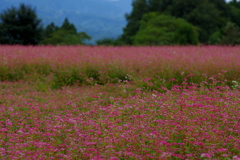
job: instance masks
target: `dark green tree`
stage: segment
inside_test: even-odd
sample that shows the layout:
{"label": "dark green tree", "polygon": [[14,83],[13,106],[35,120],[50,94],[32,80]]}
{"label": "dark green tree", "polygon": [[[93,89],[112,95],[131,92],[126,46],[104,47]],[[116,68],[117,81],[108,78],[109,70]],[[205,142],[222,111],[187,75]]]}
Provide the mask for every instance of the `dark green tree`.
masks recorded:
{"label": "dark green tree", "polygon": [[235,45],[240,44],[240,28],[235,24],[231,22],[229,22],[225,27],[224,26],[223,35],[221,43],[225,45]]}
{"label": "dark green tree", "polygon": [[240,1],[234,0],[232,0],[232,1],[228,3],[228,5],[230,9],[230,17],[231,21],[240,27],[240,17],[239,19],[240,15]]}
{"label": "dark green tree", "polygon": [[69,18],[65,18],[65,19],[61,27],[59,28],[61,29],[73,32],[74,34],[77,33],[77,30],[74,24],[71,24],[68,19]]}
{"label": "dark green tree", "polygon": [[174,35],[174,42],[175,44],[184,45],[197,45],[199,41],[199,28],[196,27],[184,20],[185,19],[178,18],[176,22],[177,23],[177,27],[175,32]]}
{"label": "dark green tree", "polygon": [[208,44],[212,45],[215,44],[220,44],[222,39],[222,30],[219,30],[215,32],[209,37]]}
{"label": "dark green tree", "polygon": [[153,12],[157,12],[161,14],[167,14],[178,18],[182,18],[186,20],[192,24],[200,29],[199,35],[199,39],[201,43],[207,44],[209,42],[209,38],[214,34],[221,31],[221,30],[226,24],[229,18],[229,8],[224,0],[134,0],[132,4],[133,8],[131,13],[126,16],[127,24],[123,31],[123,36],[122,34],[121,40],[130,45],[133,41],[133,36],[138,32],[140,24],[139,23],[143,15],[147,13]]}
{"label": "dark green tree", "polygon": [[166,13],[167,9],[168,11],[171,5],[172,7],[173,1],[174,0],[148,0],[149,12],[155,12],[164,13],[164,12]]}
{"label": "dark green tree", "polygon": [[177,18],[167,15],[161,15],[155,12],[150,12],[152,13],[145,14],[140,22],[140,28],[136,35],[133,38],[133,43],[136,45],[169,45],[176,44],[185,45],[194,44],[194,45],[198,43],[198,28],[195,27],[183,19],[179,18]]}
{"label": "dark green tree", "polygon": [[42,29],[41,24],[40,26],[41,21],[37,16],[35,9],[30,6],[24,4],[20,4],[20,7],[18,8],[13,7],[6,10],[1,14],[0,15],[0,20],[1,18],[0,25],[0,30],[1,28],[0,35],[0,44],[11,44],[30,45],[34,45],[38,44],[42,37]]}
{"label": "dark green tree", "polygon": [[65,30],[61,29],[52,33],[50,37],[43,40],[41,43],[47,45],[79,45],[84,44],[84,40],[89,40],[92,38],[89,36],[84,32],[82,32],[74,34],[70,31]]}
{"label": "dark green tree", "polygon": [[200,36],[199,38],[201,42],[207,44],[209,41],[209,39],[213,33],[214,34],[217,30],[218,31],[223,27],[224,27],[227,22],[227,18],[223,16],[222,17],[222,12],[218,9],[214,3],[210,3],[207,1],[205,1],[200,4],[186,16],[186,20],[187,20],[194,25],[199,27],[201,29],[200,32]]}
{"label": "dark green tree", "polygon": [[[175,17],[178,17],[186,19],[187,16],[205,0],[171,0],[171,3],[166,3],[162,5],[166,5],[165,10],[159,12],[164,12],[169,14]],[[152,0],[155,1],[157,0]]]}
{"label": "dark green tree", "polygon": [[137,32],[139,28],[139,23],[142,18],[143,15],[148,12],[149,7],[148,4],[148,0],[133,0],[132,4],[133,8],[131,13],[130,14],[126,14],[127,26],[123,29],[124,31],[123,35],[120,38],[121,41],[126,44],[132,44],[133,42],[132,36],[134,36]]}
{"label": "dark green tree", "polygon": [[48,25],[46,27],[44,31],[44,37],[46,38],[50,37],[51,34],[59,29],[59,27],[55,26],[55,25],[53,22]]}
{"label": "dark green tree", "polygon": [[48,45],[75,45],[84,44],[85,39],[86,40],[90,40],[92,38],[84,32],[80,32],[78,33],[75,26],[69,22],[67,18],[66,18],[60,28],[54,25],[54,23],[52,23],[46,27],[45,32],[46,36],[45,37],[41,42],[41,44]]}

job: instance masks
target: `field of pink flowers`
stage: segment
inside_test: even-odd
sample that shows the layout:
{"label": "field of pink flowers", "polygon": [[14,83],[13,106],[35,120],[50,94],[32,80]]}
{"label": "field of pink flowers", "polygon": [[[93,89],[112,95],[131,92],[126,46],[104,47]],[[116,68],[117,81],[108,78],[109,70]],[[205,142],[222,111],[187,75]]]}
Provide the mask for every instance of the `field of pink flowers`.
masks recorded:
{"label": "field of pink flowers", "polygon": [[122,160],[208,159],[240,160],[240,89],[239,85],[240,79],[240,47],[203,46],[193,47],[100,47],[82,46],[34,47],[12,46],[0,46],[0,159],[20,159],[33,160],[57,159]]}
{"label": "field of pink flowers", "polygon": [[169,89],[175,84],[179,85],[183,82],[186,75],[193,75],[188,81],[199,83],[206,80],[206,76],[216,75],[224,71],[228,72],[217,76],[221,80],[227,79],[230,87],[233,81],[239,81],[240,73],[240,46],[232,47],[209,46],[167,47],[103,47],[81,46],[37,47],[11,46],[0,46],[0,81],[17,81],[22,80],[26,81],[40,82],[44,85],[53,89],[60,88],[67,85],[76,85],[80,86],[85,85],[116,83],[120,81],[132,81],[136,86],[153,90],[157,90],[161,85]]}

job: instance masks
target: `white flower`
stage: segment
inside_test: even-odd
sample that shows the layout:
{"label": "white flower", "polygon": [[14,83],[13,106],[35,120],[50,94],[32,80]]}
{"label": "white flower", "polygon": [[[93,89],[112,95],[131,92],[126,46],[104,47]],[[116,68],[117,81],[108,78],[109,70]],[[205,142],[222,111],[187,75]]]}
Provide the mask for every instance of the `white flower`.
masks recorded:
{"label": "white flower", "polygon": [[237,81],[232,81],[233,85],[232,86],[233,89],[235,89],[239,86]]}
{"label": "white flower", "polygon": [[233,160],[240,160],[240,157],[238,156],[233,156]]}
{"label": "white flower", "polygon": [[201,156],[203,158],[209,158],[210,160],[211,156],[209,153],[202,153]]}
{"label": "white flower", "polygon": [[158,95],[152,94],[152,95],[155,99],[157,96]]}

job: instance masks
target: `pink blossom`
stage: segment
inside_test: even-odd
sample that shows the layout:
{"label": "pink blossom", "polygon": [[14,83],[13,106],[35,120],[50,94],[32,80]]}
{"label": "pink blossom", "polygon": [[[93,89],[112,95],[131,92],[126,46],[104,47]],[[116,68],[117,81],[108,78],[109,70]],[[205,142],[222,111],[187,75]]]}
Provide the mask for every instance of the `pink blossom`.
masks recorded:
{"label": "pink blossom", "polygon": [[226,152],[228,150],[225,148],[221,148],[216,151],[218,152]]}
{"label": "pink blossom", "polygon": [[201,156],[203,158],[209,158],[210,159],[211,158],[211,154],[207,153],[202,153]]}
{"label": "pink blossom", "polygon": [[6,150],[4,148],[0,148],[0,155],[4,156],[6,154]]}
{"label": "pink blossom", "polygon": [[6,125],[8,126],[12,126],[12,121],[9,119],[6,120]]}

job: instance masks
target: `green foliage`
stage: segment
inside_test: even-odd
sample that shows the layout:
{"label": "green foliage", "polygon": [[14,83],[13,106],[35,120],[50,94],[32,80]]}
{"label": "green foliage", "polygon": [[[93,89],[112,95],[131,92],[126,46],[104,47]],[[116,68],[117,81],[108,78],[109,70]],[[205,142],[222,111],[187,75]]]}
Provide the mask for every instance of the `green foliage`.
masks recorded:
{"label": "green foliage", "polygon": [[97,45],[112,46],[120,46],[124,45],[124,43],[121,39],[121,38],[116,39],[110,38],[106,38],[96,41]]}
{"label": "green foliage", "polygon": [[[171,43],[171,41],[174,37],[173,31],[174,29],[171,23],[172,23],[170,16],[163,17],[159,17],[157,13],[151,13],[144,15],[140,23],[140,28],[136,35],[133,38],[133,43],[136,45],[166,45]],[[166,23],[165,24],[165,25],[162,24]],[[170,17],[170,22],[169,20]]]}
{"label": "green foliage", "polygon": [[73,23],[72,25],[66,17],[61,27],[61,29],[73,32],[75,35],[77,32],[77,30],[75,26],[74,25]]}
{"label": "green foliage", "polygon": [[110,38],[106,38],[96,41],[97,45],[105,45],[106,46],[113,45],[115,40]]}
{"label": "green foliage", "polygon": [[200,3],[186,18],[189,22],[198,27],[201,29],[200,32],[200,37],[199,35],[200,42],[204,43],[208,43],[210,37],[213,33],[217,31],[221,28],[226,24],[226,20],[225,17],[221,16],[221,12],[216,6],[214,3],[210,3],[207,1]]}
{"label": "green foliage", "polygon": [[52,89],[59,89],[63,87],[63,86],[67,86],[67,85],[71,86],[77,84],[77,85],[81,85],[82,84],[84,80],[82,76],[77,68],[72,68],[74,69],[70,69],[67,71],[57,71],[54,73],[54,77],[52,85]]}
{"label": "green foliage", "polygon": [[98,70],[91,66],[87,66],[87,67],[83,69],[83,72],[86,76],[89,83],[93,83],[91,82],[94,81],[94,83],[101,84],[100,78],[100,74]]}
{"label": "green foliage", "polygon": [[230,9],[230,17],[231,21],[239,26],[240,26],[240,17],[239,19],[240,15],[240,1],[234,0],[232,0],[228,5]]}
{"label": "green foliage", "polygon": [[68,19],[66,18],[60,28],[54,25],[54,23],[49,24],[46,28],[45,31],[45,39],[41,41],[41,44],[49,45],[75,45],[84,44],[84,40],[89,40],[92,38],[84,32],[79,32],[78,34],[76,28],[73,24],[69,23]]}
{"label": "green foliage", "polygon": [[120,40],[126,44],[132,44],[132,42],[133,42],[131,37],[135,35],[137,32],[139,28],[139,23],[142,18],[143,15],[148,12],[148,7],[147,0],[134,0],[132,4],[133,8],[132,12],[130,14],[126,14],[126,18],[128,23],[127,22],[127,26],[123,29],[124,32],[120,39]]}
{"label": "green foliage", "polygon": [[84,32],[76,33],[75,35],[72,31],[61,29],[58,30],[53,32],[48,38],[44,39],[41,43],[47,45],[45,44],[58,45],[73,45],[84,44],[83,40],[90,39],[90,37]]}
{"label": "green foliage", "polygon": [[131,79],[125,71],[124,71],[120,68],[115,66],[111,66],[110,68],[109,66],[108,74],[109,82],[112,83],[116,83],[128,81],[131,81]]}
{"label": "green foliage", "polygon": [[[126,44],[134,44],[136,40],[135,36],[141,32],[142,25],[141,21],[143,16],[152,12],[156,12],[160,14],[170,15],[179,18],[183,18],[191,24],[199,28],[198,32],[199,36],[199,41],[205,44],[219,42],[217,32],[221,32],[222,28],[227,24],[228,19],[237,24],[240,24],[239,17],[239,2],[235,1],[235,3],[229,3],[230,7],[228,5],[224,0],[210,0],[212,1],[204,0],[142,0],[134,0],[132,4],[133,8],[132,12],[126,16],[127,22],[124,32],[120,39]],[[177,38],[180,43],[177,44],[189,44],[190,40],[191,44],[196,44],[196,39],[192,37],[181,37],[181,33]],[[185,25],[186,26],[179,29],[179,32],[191,35],[191,31],[188,29],[186,29],[190,27]],[[160,30],[156,28],[151,29],[150,26],[148,29],[151,34],[160,33]],[[145,40],[150,40],[147,44],[151,44],[156,39],[152,39],[152,35],[145,37]],[[164,39],[167,43],[163,44],[169,44],[169,39],[167,33]],[[229,11],[231,7],[231,12]],[[174,35],[170,35],[171,37]],[[164,30],[161,31],[164,32]]]}
{"label": "green foliage", "polygon": [[[38,81],[34,84],[36,84],[36,87],[37,91],[42,92],[47,92],[49,87],[47,83],[42,81]],[[45,100],[39,99],[37,100],[42,101],[43,101]]]}
{"label": "green foliage", "polygon": [[12,7],[4,11],[0,16],[1,21],[0,22],[0,30],[1,28],[0,35],[0,44],[11,44],[30,45],[36,45],[41,40],[42,36],[42,28],[40,25],[41,21],[37,16],[35,9],[31,8],[31,7],[24,4],[20,4],[19,8]]}
{"label": "green foliage", "polygon": [[182,21],[181,25],[176,29],[175,38],[177,44],[185,45],[189,45],[189,44],[193,45],[197,45],[198,43],[198,29],[189,23],[187,22]]}
{"label": "green foliage", "polygon": [[214,44],[220,44],[222,35],[223,34],[219,31],[217,31],[213,33],[209,38],[208,44],[211,44],[209,45]]}
{"label": "green foliage", "polygon": [[166,15],[161,15],[157,13],[153,12],[154,13],[149,13],[143,16],[143,18],[140,23],[140,28],[136,35],[134,37],[134,44],[137,45],[162,45],[179,44],[183,45],[192,44],[197,44],[198,42],[198,29],[186,21],[182,19]]}
{"label": "green foliage", "polygon": [[223,31],[224,32],[223,35],[221,43],[223,44],[230,45],[235,45],[240,44],[240,29],[236,24],[229,22],[225,27]]}
{"label": "green foliage", "polygon": [[5,67],[1,67],[0,65],[0,81],[16,81],[21,80],[23,79],[25,75],[24,76],[24,71],[20,69]]}
{"label": "green foliage", "polygon": [[50,64],[41,64],[35,63],[37,64],[23,64],[13,68],[14,67],[6,66],[0,66],[0,81],[15,81],[27,79],[38,80],[36,79],[41,79],[44,77],[48,76],[53,72]]}
{"label": "green foliage", "polygon": [[144,90],[153,91],[153,90],[161,92],[165,92],[167,88],[168,89],[172,89],[175,85],[175,87],[178,86],[177,88],[181,90],[186,87],[186,85],[190,86],[195,83],[196,84],[200,84],[204,79],[205,78],[201,75],[197,73],[193,75],[188,72],[187,71],[183,73],[179,71],[175,71],[171,68],[170,68],[163,71],[150,78],[138,78],[134,84],[138,87]]}
{"label": "green foliage", "polygon": [[56,26],[55,25],[53,22],[51,23],[45,28],[44,32],[44,36],[47,38],[49,38],[53,32],[54,32],[56,31],[60,28]]}
{"label": "green foliage", "polygon": [[92,68],[88,68],[86,71],[87,76],[88,78],[92,78],[94,80],[99,81],[100,79],[100,77],[99,79],[100,75],[98,71]]}
{"label": "green foliage", "polygon": [[45,63],[41,64],[37,63],[36,64],[32,63],[33,64],[23,64],[17,68],[20,70],[25,74],[34,74],[34,73],[42,75],[47,76],[52,72],[52,66],[51,68],[50,64],[43,64]]}

